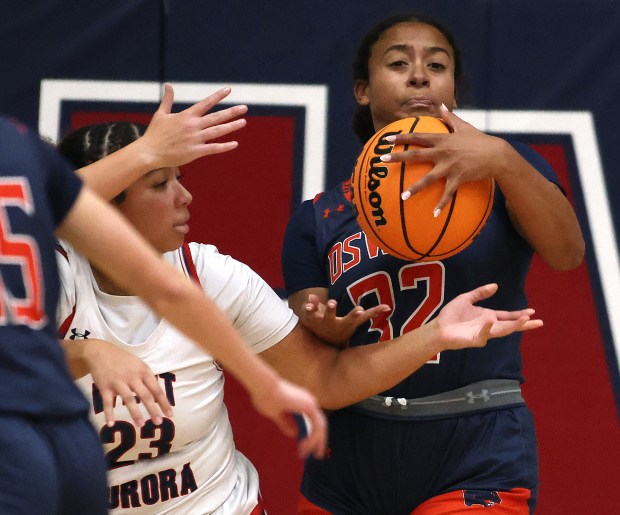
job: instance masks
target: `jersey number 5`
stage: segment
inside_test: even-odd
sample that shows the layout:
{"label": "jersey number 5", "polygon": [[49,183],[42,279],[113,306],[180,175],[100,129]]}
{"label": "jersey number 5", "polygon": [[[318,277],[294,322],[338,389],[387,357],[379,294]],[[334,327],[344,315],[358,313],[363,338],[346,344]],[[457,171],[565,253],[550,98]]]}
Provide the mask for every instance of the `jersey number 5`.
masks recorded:
{"label": "jersey number 5", "polygon": [[44,289],[42,272],[38,245],[35,239],[29,235],[13,233],[7,212],[7,206],[14,206],[20,208],[28,215],[33,214],[35,209],[29,184],[23,177],[6,177],[0,179],[0,265],[18,265],[22,276],[25,293],[24,298],[17,298],[6,288],[4,279],[0,273],[0,321],[0,326],[9,321],[13,324],[22,324],[35,328],[39,328],[47,322],[43,299]]}

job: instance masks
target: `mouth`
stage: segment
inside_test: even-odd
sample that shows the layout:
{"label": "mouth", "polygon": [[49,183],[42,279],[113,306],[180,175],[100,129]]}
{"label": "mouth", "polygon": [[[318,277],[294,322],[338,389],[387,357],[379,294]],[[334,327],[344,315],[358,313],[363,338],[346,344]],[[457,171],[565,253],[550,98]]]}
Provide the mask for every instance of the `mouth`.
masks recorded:
{"label": "mouth", "polygon": [[178,231],[186,235],[189,231],[189,226],[188,221],[189,223],[189,217],[179,223],[176,223],[174,226]]}
{"label": "mouth", "polygon": [[424,110],[433,109],[434,111],[434,102],[427,97],[412,97],[408,99],[403,103],[404,107],[412,109],[426,109]]}

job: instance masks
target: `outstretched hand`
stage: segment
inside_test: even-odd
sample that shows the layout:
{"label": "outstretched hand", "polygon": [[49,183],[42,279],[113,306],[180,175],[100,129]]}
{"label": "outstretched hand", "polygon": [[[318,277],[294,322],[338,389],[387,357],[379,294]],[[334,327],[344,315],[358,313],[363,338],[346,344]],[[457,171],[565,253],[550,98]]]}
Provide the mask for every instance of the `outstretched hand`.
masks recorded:
{"label": "outstretched hand", "polygon": [[345,345],[358,327],[365,322],[381,315],[387,316],[390,311],[390,306],[383,304],[365,310],[362,306],[355,306],[349,313],[342,317],[336,316],[337,300],[331,299],[324,304],[316,294],[310,294],[299,315],[300,321],[320,338],[326,342],[340,347]]}
{"label": "outstretched hand", "polygon": [[[262,388],[259,394],[252,395],[252,402],[257,411],[272,420],[284,435],[291,437],[297,437],[299,441],[298,453],[301,458],[306,458],[311,454],[318,459],[324,458],[327,444],[327,420],[315,397],[306,390],[282,379],[278,379],[275,388]],[[301,413],[309,424],[305,436],[295,419],[300,420]]]}
{"label": "outstretched hand", "polygon": [[407,188],[402,194],[402,199],[406,200],[418,192],[439,180],[445,180],[445,187],[442,195],[434,209],[435,217],[447,205],[459,186],[463,183],[494,177],[505,143],[500,139],[482,132],[460,118],[442,105],[440,109],[441,117],[450,130],[450,134],[413,133],[396,135],[391,140],[394,144],[415,146],[407,150],[383,155],[380,160],[388,162],[417,162],[434,163],[433,168],[419,180]]}
{"label": "outstretched hand", "polygon": [[174,92],[171,84],[165,83],[164,92],[161,102],[141,140],[159,168],[179,166],[205,156],[229,151],[239,146],[236,140],[214,143],[208,142],[235,132],[246,125],[246,120],[241,118],[247,111],[247,105],[238,105],[212,113],[208,112],[231,93],[231,89],[227,87],[219,90],[179,113],[171,113],[174,97]]}
{"label": "outstretched hand", "polygon": [[488,284],[460,295],[444,306],[435,320],[438,324],[440,339],[447,349],[459,349],[469,347],[484,347],[489,339],[506,336],[517,331],[525,331],[538,328],[543,325],[542,320],[530,320],[535,311],[530,308],[512,311],[495,310],[473,305],[490,297],[498,290],[498,284]]}
{"label": "outstretched hand", "polygon": [[94,382],[101,395],[106,422],[109,427],[115,424],[114,409],[116,395],[120,396],[136,425],[141,428],[145,423],[143,410],[139,407],[139,401],[145,408],[155,425],[161,424],[163,415],[172,417],[172,408],[156,377],[148,366],[140,359],[105,340],[88,339],[85,343],[86,347],[83,355]]}

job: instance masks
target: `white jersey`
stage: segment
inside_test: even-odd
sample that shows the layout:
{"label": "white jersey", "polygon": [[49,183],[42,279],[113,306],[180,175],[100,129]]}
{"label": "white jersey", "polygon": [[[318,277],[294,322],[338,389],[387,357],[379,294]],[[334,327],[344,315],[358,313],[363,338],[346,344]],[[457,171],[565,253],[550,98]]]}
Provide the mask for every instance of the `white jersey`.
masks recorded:
{"label": "white jersey", "polygon": [[[157,427],[149,420],[142,429],[135,426],[126,407],[117,402],[114,412],[116,423],[112,428],[106,427],[100,396],[89,374],[76,382],[91,403],[91,418],[102,439],[109,467],[108,483],[112,513],[133,514],[175,513],[184,514],[248,514],[256,504],[258,493],[258,475],[253,466],[235,450],[232,433],[223,399],[223,374],[212,358],[165,321],[157,320],[144,341],[130,344],[118,335],[143,330],[148,324],[148,309],[138,297],[114,297],[114,302],[107,301],[104,312],[100,308],[101,294],[88,262],[64,243],[67,259],[60,257],[59,264],[62,287],[58,309],[59,325],[75,309],[75,314],[64,338],[97,338],[109,341],[143,360],[157,376],[174,410],[173,417]],[[257,353],[268,349],[289,334],[298,319],[265,282],[247,266],[227,256],[219,254],[214,246],[191,243],[189,247],[203,289],[227,315],[246,343]],[[166,260],[189,275],[180,250],[164,255]],[[129,311],[144,315],[136,317],[138,327],[120,327],[127,322]],[[117,319],[120,328],[115,332]]]}

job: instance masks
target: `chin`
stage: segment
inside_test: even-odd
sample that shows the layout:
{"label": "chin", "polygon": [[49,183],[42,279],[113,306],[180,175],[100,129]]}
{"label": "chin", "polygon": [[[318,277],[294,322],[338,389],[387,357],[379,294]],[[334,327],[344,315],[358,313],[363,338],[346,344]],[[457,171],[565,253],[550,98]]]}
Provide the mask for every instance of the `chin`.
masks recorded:
{"label": "chin", "polygon": [[420,108],[416,109],[406,116],[408,117],[427,116],[440,117],[439,110],[433,106],[427,106],[429,107]]}
{"label": "chin", "polygon": [[163,254],[168,252],[175,251],[182,246],[184,242],[184,238],[180,238],[166,243],[155,246],[159,253]]}

